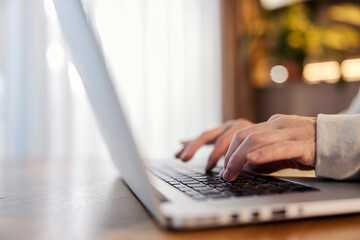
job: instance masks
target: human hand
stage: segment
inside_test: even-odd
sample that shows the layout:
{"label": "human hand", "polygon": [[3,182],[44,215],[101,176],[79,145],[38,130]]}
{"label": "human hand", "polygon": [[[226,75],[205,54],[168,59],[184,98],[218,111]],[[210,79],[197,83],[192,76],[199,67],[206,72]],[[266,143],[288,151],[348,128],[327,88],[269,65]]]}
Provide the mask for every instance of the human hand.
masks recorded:
{"label": "human hand", "polygon": [[254,125],[250,127],[237,131],[233,138],[225,158],[224,168],[220,173],[220,177],[227,181],[233,181],[240,173],[245,163],[253,170],[267,173],[286,168],[296,168],[302,170],[307,170],[314,169],[315,162],[316,118],[310,117],[293,116],[285,115],[274,115],[266,122]]}
{"label": "human hand", "polygon": [[232,120],[225,123],[221,126],[203,133],[198,137],[192,140],[188,141],[182,142],[183,146],[182,149],[174,156],[184,161],[189,161],[200,147],[206,144],[214,144],[214,148],[211,154],[210,154],[206,168],[206,171],[210,171],[216,164],[222,155],[224,155],[228,148],[234,135],[238,130],[243,129],[250,126],[255,124],[245,119],[239,119],[237,120]]}

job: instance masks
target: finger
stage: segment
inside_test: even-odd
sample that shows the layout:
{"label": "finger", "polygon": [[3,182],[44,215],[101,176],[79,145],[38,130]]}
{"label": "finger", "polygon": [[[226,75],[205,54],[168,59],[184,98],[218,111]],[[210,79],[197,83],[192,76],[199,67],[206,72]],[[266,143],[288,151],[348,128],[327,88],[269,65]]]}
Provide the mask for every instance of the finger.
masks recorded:
{"label": "finger", "polygon": [[227,129],[228,125],[225,124],[215,129],[205,132],[202,134],[197,138],[186,145],[183,151],[179,157],[181,160],[186,161],[190,160],[198,149],[209,142],[213,141],[223,132]]}
{"label": "finger", "polygon": [[231,157],[242,142],[243,140],[238,131],[233,137],[229,147],[225,156],[224,167],[224,169],[226,169],[230,158]]}
{"label": "finger", "polygon": [[246,157],[245,153],[242,148],[244,148],[241,146],[237,148],[237,149],[231,156],[228,161],[228,163],[226,167],[224,167],[224,172],[223,170],[222,178],[226,181],[232,181],[238,176],[244,165],[246,161]]}
{"label": "finger", "polygon": [[243,129],[235,133],[235,134],[230,145],[225,157],[224,168],[227,168],[227,165],[230,159],[234,153],[238,148],[243,141],[251,134],[252,134],[265,130],[271,130],[276,128],[277,124],[274,120],[270,122],[266,122],[254,125],[251,126]]}
{"label": "finger", "polygon": [[182,149],[178,151],[175,155],[176,159],[177,157],[178,159],[184,150],[186,146],[190,141],[183,141],[181,142],[183,145]]}
{"label": "finger", "polygon": [[179,158],[180,157],[182,153],[185,148],[184,147],[174,155],[176,156],[174,157]]}
{"label": "finger", "polygon": [[184,148],[181,149],[181,150],[177,152],[174,156],[177,158],[179,158],[181,154],[182,153]]}
{"label": "finger", "polygon": [[227,150],[231,142],[232,138],[232,137],[237,130],[239,128],[235,127],[230,127],[232,128],[227,129],[223,134],[219,136],[215,143],[214,149],[210,155],[208,161],[206,168],[206,171],[210,171],[216,164],[220,158]]}
{"label": "finger", "polygon": [[247,160],[249,164],[254,165],[258,165],[278,161],[289,159],[297,158],[301,158],[306,150],[305,146],[307,145],[302,142],[298,141],[282,141],[284,142],[279,142],[271,145],[265,146],[247,154]]}
{"label": "finger", "polygon": [[224,170],[223,168],[219,173],[219,177],[222,178],[223,178],[223,174]]}

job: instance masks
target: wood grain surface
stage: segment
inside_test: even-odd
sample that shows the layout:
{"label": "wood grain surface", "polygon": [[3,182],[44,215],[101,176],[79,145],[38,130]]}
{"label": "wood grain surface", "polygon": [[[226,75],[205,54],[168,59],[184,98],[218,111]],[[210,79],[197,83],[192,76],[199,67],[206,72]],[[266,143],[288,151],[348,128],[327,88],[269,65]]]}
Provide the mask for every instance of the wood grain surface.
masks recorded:
{"label": "wood grain surface", "polygon": [[159,228],[122,181],[118,172],[109,160],[91,159],[72,159],[55,159],[44,161],[26,159],[9,160],[1,159],[0,164],[0,240],[25,239],[147,239],[153,240],[180,239],[255,239],[268,240],[277,239],[296,240],[300,239],[311,240],[337,240],[360,239],[360,215],[344,216],[273,223],[207,230],[180,232],[169,231]]}

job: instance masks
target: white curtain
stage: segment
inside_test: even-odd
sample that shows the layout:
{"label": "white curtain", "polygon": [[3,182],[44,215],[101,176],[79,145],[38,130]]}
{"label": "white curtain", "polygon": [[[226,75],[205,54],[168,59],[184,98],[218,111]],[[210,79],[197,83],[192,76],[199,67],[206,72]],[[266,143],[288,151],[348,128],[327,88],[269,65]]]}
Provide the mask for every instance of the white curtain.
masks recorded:
{"label": "white curtain", "polygon": [[[91,23],[99,38],[118,91],[125,104],[132,129],[144,157],[149,158],[165,158],[170,156],[178,149],[180,140],[195,136],[205,129],[218,125],[221,121],[221,59],[220,0],[105,0],[91,1],[83,1]],[[71,53],[67,52],[51,1],[2,0],[0,34],[7,39],[0,38],[1,53],[0,64],[0,97],[2,106],[0,110],[0,154],[12,157],[108,157],[107,150],[99,133],[78,74],[71,62]]]}

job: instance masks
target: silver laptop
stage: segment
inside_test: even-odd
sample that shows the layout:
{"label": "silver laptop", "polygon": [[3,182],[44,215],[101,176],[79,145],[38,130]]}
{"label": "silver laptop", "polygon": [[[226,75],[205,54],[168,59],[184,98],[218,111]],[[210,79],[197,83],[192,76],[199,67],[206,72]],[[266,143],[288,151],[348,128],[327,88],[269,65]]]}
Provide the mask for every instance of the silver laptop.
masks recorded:
{"label": "silver laptop", "polygon": [[218,178],[217,169],[213,172],[205,174],[203,168],[190,164],[182,164],[174,160],[145,163],[141,158],[121,105],[106,67],[102,52],[89,25],[80,0],[54,0],[55,5],[63,32],[72,53],[74,62],[82,78],[86,91],[107,145],[124,181],[162,227],[177,229],[189,229],[214,227],[303,218],[355,213],[360,212],[360,183],[328,181],[311,178],[278,178],[256,174],[244,171],[233,183],[227,183]]}

